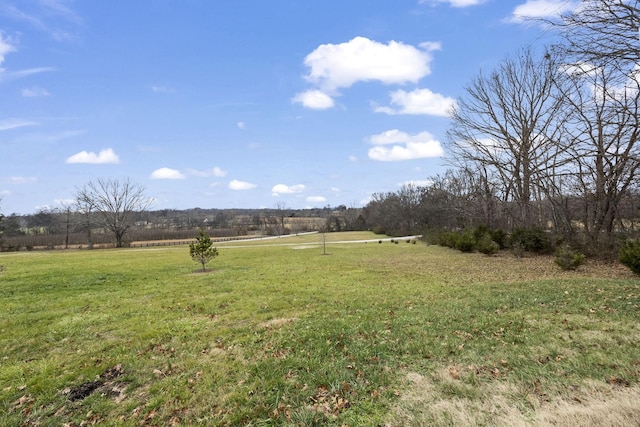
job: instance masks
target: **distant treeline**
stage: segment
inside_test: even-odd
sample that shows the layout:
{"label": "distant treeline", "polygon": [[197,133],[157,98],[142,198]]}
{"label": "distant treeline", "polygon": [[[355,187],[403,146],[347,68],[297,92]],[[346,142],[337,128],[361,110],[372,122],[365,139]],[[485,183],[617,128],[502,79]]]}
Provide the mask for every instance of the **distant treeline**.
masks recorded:
{"label": "distant treeline", "polygon": [[[336,207],[305,209],[206,209],[197,208],[184,210],[167,209],[154,211],[135,212],[132,226],[126,236],[128,246],[140,242],[178,240],[192,239],[202,228],[213,238],[233,238],[243,236],[271,236],[325,229],[329,231],[358,230],[366,230],[366,224],[361,215],[362,209],[341,205]],[[69,248],[86,248],[88,245],[86,215],[70,210],[57,209],[53,210],[42,210],[34,214],[26,215],[11,214],[3,219],[4,230],[1,249],[5,251]],[[96,248],[113,246],[113,235],[103,227],[92,227],[90,235],[91,246]]]}

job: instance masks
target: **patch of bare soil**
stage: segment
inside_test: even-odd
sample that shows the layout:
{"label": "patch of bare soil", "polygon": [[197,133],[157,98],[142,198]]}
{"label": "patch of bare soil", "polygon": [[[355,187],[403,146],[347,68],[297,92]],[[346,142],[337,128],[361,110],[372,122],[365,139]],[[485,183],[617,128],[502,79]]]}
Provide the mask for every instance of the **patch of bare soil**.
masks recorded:
{"label": "patch of bare soil", "polygon": [[118,401],[124,400],[124,391],[126,388],[126,384],[116,381],[124,372],[122,365],[118,364],[106,370],[93,381],[85,382],[76,386],[68,388],[62,391],[62,394],[67,395],[70,401],[75,401],[82,400],[94,393],[98,392],[103,395],[111,397]]}
{"label": "patch of bare soil", "polygon": [[400,400],[392,410],[387,427],[411,425],[456,426],[476,426],[480,425],[545,427],[550,426],[583,427],[594,427],[598,426],[619,427],[638,425],[640,418],[640,386],[629,386],[628,382],[612,380],[587,382],[561,396],[549,396],[538,383],[533,384],[527,391],[505,381],[483,381],[472,385],[462,380],[463,368],[451,367],[429,377],[414,373],[407,374],[407,388],[402,392]]}

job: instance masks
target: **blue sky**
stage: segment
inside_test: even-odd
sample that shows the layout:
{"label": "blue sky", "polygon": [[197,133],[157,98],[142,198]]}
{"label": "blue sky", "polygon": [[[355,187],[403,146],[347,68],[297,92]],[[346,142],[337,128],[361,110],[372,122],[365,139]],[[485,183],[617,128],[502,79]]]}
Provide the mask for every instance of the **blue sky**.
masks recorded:
{"label": "blue sky", "polygon": [[548,16],[574,8],[576,2],[559,0],[261,0],[247,1],[189,0],[0,0],[0,205],[4,213],[30,213],[71,202],[77,188],[96,178],[128,179],[144,187],[155,209],[214,208],[270,208],[281,202],[291,208],[365,205],[373,193],[398,190],[403,183],[419,183],[447,168],[442,148],[449,123],[445,112],[463,94],[465,85],[481,70],[491,70],[497,62],[527,44],[544,45],[551,35],[543,28],[522,23],[523,16]]}

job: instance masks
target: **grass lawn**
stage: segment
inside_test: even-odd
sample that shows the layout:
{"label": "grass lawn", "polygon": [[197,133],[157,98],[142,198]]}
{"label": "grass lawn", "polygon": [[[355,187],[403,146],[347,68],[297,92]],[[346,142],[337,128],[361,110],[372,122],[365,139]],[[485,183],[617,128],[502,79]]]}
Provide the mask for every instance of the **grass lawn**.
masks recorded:
{"label": "grass lawn", "polygon": [[0,329],[0,426],[156,425],[291,425],[380,426],[447,425],[638,425],[640,415],[640,281],[623,267],[588,262],[576,272],[561,272],[550,257],[516,259],[506,252],[492,257],[419,244],[382,242],[338,244],[337,240],[378,238],[368,234],[332,234],[324,256],[320,235],[288,237],[284,246],[239,243],[218,246],[220,255],[208,265],[210,272],[198,273],[199,266],[190,260],[187,247],[83,251],[0,253]]}

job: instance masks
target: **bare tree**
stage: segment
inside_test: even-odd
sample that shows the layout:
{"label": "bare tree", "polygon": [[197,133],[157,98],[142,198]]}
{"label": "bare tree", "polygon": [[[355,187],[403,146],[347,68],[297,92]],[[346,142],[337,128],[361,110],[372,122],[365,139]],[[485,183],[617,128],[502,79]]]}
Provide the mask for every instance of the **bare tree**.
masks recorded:
{"label": "bare tree", "polygon": [[122,247],[125,235],[133,224],[133,213],[147,209],[150,205],[152,200],[144,195],[144,188],[132,183],[127,179],[122,181],[98,179],[87,184],[76,193],[76,200],[78,205],[90,209],[86,212],[96,211],[100,217],[102,225],[113,233],[116,241],[116,247]]}
{"label": "bare tree", "polygon": [[503,201],[515,203],[516,209],[513,218],[516,226],[528,227],[534,224],[532,201],[541,198],[537,184],[542,177],[551,172],[557,157],[562,102],[557,96],[554,85],[558,68],[557,57],[548,51],[541,58],[536,57],[531,48],[520,51],[515,57],[506,58],[490,75],[479,74],[466,89],[466,95],[458,101],[458,105],[451,112],[453,123],[448,132],[448,149],[457,165],[472,169],[485,171],[485,175],[495,176],[498,180]]}
{"label": "bare tree", "polygon": [[89,191],[84,191],[86,188],[77,193],[75,201],[75,206],[80,215],[81,215],[80,226],[86,234],[87,242],[87,249],[93,249],[92,230],[95,224],[94,213],[95,215],[95,201]]}
{"label": "bare tree", "polygon": [[635,182],[640,166],[640,147],[638,143],[640,136],[640,74],[630,74],[622,83],[619,79],[619,71],[605,64],[598,66],[582,64],[567,68],[566,72],[570,78],[565,79],[562,89],[566,109],[570,114],[564,126],[568,137],[563,150],[573,158],[572,167],[575,191],[582,198],[583,214],[581,221],[588,236],[593,244],[600,241],[611,242],[615,222],[619,214],[619,208]]}
{"label": "bare tree", "polygon": [[400,219],[400,232],[404,235],[414,234],[420,231],[424,228],[426,221],[421,211],[421,205],[424,192],[424,187],[418,186],[410,183],[403,185],[397,193],[399,210],[398,215]]}
{"label": "bare tree", "polygon": [[358,207],[356,202],[352,201],[348,207],[346,207],[343,214],[345,224],[344,229],[347,231],[361,231],[362,225],[359,221],[359,218],[362,219],[361,213],[362,209]]}
{"label": "bare tree", "polygon": [[69,241],[70,233],[72,225],[72,206],[66,203],[62,203],[63,208],[61,212],[64,216],[63,221],[64,225],[65,243],[65,249],[69,249]]}
{"label": "bare tree", "polygon": [[640,42],[639,38],[640,22],[640,3],[636,0],[583,0],[577,8],[572,12],[562,15],[560,23],[552,22],[552,24],[560,28],[565,35],[564,39],[563,50],[581,62],[605,64],[617,63],[619,65],[625,63],[632,68],[640,61]]}
{"label": "bare tree", "polygon": [[285,234],[285,228],[284,219],[286,214],[287,208],[285,201],[278,201],[275,206],[278,222],[280,224],[276,224],[275,227],[277,230],[277,235],[279,236]]}
{"label": "bare tree", "polygon": [[430,185],[424,188],[421,204],[421,210],[426,222],[426,227],[432,230],[445,229],[454,229],[479,225],[485,225],[491,229],[502,226],[497,219],[503,217],[492,176],[487,175],[487,170],[472,170],[467,168],[448,169],[444,174],[429,177]]}

